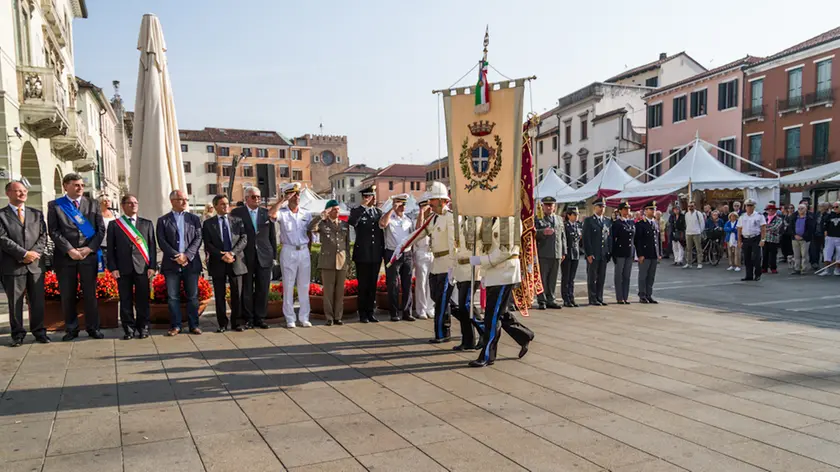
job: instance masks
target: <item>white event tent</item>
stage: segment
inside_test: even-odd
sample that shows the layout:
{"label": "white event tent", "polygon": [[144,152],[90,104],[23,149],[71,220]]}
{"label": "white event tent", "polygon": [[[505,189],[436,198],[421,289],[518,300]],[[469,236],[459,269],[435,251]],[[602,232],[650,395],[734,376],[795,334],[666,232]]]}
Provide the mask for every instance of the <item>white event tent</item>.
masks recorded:
{"label": "white event tent", "polygon": [[840,181],[840,162],[833,162],[827,164],[793,173],[780,178],[780,182],[781,186],[798,186],[816,184],[825,181],[833,182]]}
{"label": "white event tent", "polygon": [[563,194],[558,198],[558,202],[562,203],[584,201],[594,197],[607,197],[627,189],[633,189],[643,184],[630,175],[617,163],[615,159],[608,159],[602,170],[591,180],[578,189],[572,192]]}
{"label": "white event tent", "polygon": [[327,201],[319,196],[313,191],[307,187],[302,189],[300,194],[299,207],[305,211],[312,213],[321,213],[325,208]]}
{"label": "white event tent", "polygon": [[576,191],[575,189],[562,180],[557,174],[554,168],[550,168],[544,178],[538,185],[536,191],[537,198],[539,199],[550,196],[560,199],[562,195]]}
{"label": "white event tent", "polygon": [[[737,171],[721,162],[707,151],[706,147],[721,149],[696,137],[685,156],[663,175],[650,182],[630,188],[626,186],[623,191],[610,197],[611,200],[631,200],[638,201],[645,198],[672,196],[684,188],[690,193],[699,190],[725,190],[740,189],[745,190],[745,197],[755,199],[760,209],[771,200],[778,200],[779,179],[754,177]],[[743,162],[749,162],[733,153],[727,153]]]}

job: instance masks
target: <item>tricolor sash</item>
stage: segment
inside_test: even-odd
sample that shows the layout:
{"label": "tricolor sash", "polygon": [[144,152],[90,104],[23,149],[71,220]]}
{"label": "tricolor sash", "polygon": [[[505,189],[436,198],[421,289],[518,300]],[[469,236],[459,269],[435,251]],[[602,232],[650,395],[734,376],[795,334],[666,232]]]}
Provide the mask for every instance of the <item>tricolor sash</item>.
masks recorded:
{"label": "tricolor sash", "polygon": [[150,265],[149,249],[144,238],[134,225],[131,223],[130,219],[124,215],[114,221],[139,251],[143,257],[147,265]]}

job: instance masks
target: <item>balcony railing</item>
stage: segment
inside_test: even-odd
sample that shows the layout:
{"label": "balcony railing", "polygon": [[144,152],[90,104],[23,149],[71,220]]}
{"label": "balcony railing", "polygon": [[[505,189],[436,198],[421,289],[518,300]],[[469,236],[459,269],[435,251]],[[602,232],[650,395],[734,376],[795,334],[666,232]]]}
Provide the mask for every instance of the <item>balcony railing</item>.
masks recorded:
{"label": "balcony railing", "polygon": [[56,0],[41,0],[41,7],[48,26],[60,46],[64,48],[67,44],[68,37],[64,21],[64,19],[60,13]]}
{"label": "balcony railing", "polygon": [[833,156],[833,152],[823,152],[815,155],[806,155],[794,157],[785,157],[777,159],[776,164],[777,169],[793,169],[800,170],[825,164],[831,162]]}
{"label": "balcony railing", "polygon": [[804,104],[804,98],[802,95],[790,97],[786,99],[778,100],[778,109],[779,113],[782,113],[794,111],[802,109]]}
{"label": "balcony railing", "polygon": [[66,92],[61,82],[52,69],[39,67],[25,66],[18,66],[17,71],[21,121],[39,138],[51,138],[65,133],[70,125],[66,112]]}
{"label": "balcony railing", "polygon": [[87,127],[82,117],[77,113],[75,108],[67,108],[67,114],[70,118],[70,126],[65,135],[56,136],[51,139],[52,147],[55,152],[58,156],[66,161],[79,161],[87,159],[93,156],[95,147],[92,137],[88,135]]}
{"label": "balcony railing", "polygon": [[805,103],[807,107],[811,107],[824,104],[827,105],[833,104],[834,99],[835,95],[835,89],[827,88],[828,89],[819,90],[815,92],[807,94],[805,98]]}
{"label": "balcony railing", "polygon": [[761,105],[751,106],[745,107],[743,111],[743,121],[758,120],[762,120],[765,115],[765,109],[766,105],[762,104]]}

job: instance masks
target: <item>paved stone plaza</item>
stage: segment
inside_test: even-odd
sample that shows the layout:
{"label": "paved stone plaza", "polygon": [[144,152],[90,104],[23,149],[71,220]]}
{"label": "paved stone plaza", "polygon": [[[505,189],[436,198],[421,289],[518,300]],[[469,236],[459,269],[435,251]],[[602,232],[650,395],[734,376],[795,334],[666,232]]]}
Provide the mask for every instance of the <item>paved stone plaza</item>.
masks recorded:
{"label": "paved stone plaza", "polygon": [[114,329],[105,340],[0,348],[0,383],[5,389],[0,406],[0,461],[3,471],[294,471],[511,470],[652,472],[687,470],[723,472],[769,470],[798,472],[840,470],[840,330],[664,302],[660,304],[537,312],[525,322],[538,333],[529,355],[521,361],[513,360],[518,350],[505,335],[496,366],[473,370],[464,366],[472,357],[427,344],[432,321],[267,330],[122,341]]}

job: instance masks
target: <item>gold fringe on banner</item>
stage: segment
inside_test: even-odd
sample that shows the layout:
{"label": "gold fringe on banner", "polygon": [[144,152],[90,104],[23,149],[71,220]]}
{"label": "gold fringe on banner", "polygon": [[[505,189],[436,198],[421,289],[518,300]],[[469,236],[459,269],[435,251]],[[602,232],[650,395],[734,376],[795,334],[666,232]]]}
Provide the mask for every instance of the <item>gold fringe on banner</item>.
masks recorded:
{"label": "gold fringe on banner", "polygon": [[539,123],[539,116],[531,113],[524,127],[522,141],[522,151],[520,185],[520,195],[521,203],[520,212],[523,229],[520,248],[521,284],[513,290],[514,303],[523,316],[529,316],[529,310],[538,294],[543,293],[544,289],[542,285],[537,253],[535,222],[534,175],[534,165],[530,142],[529,130],[536,127]]}

